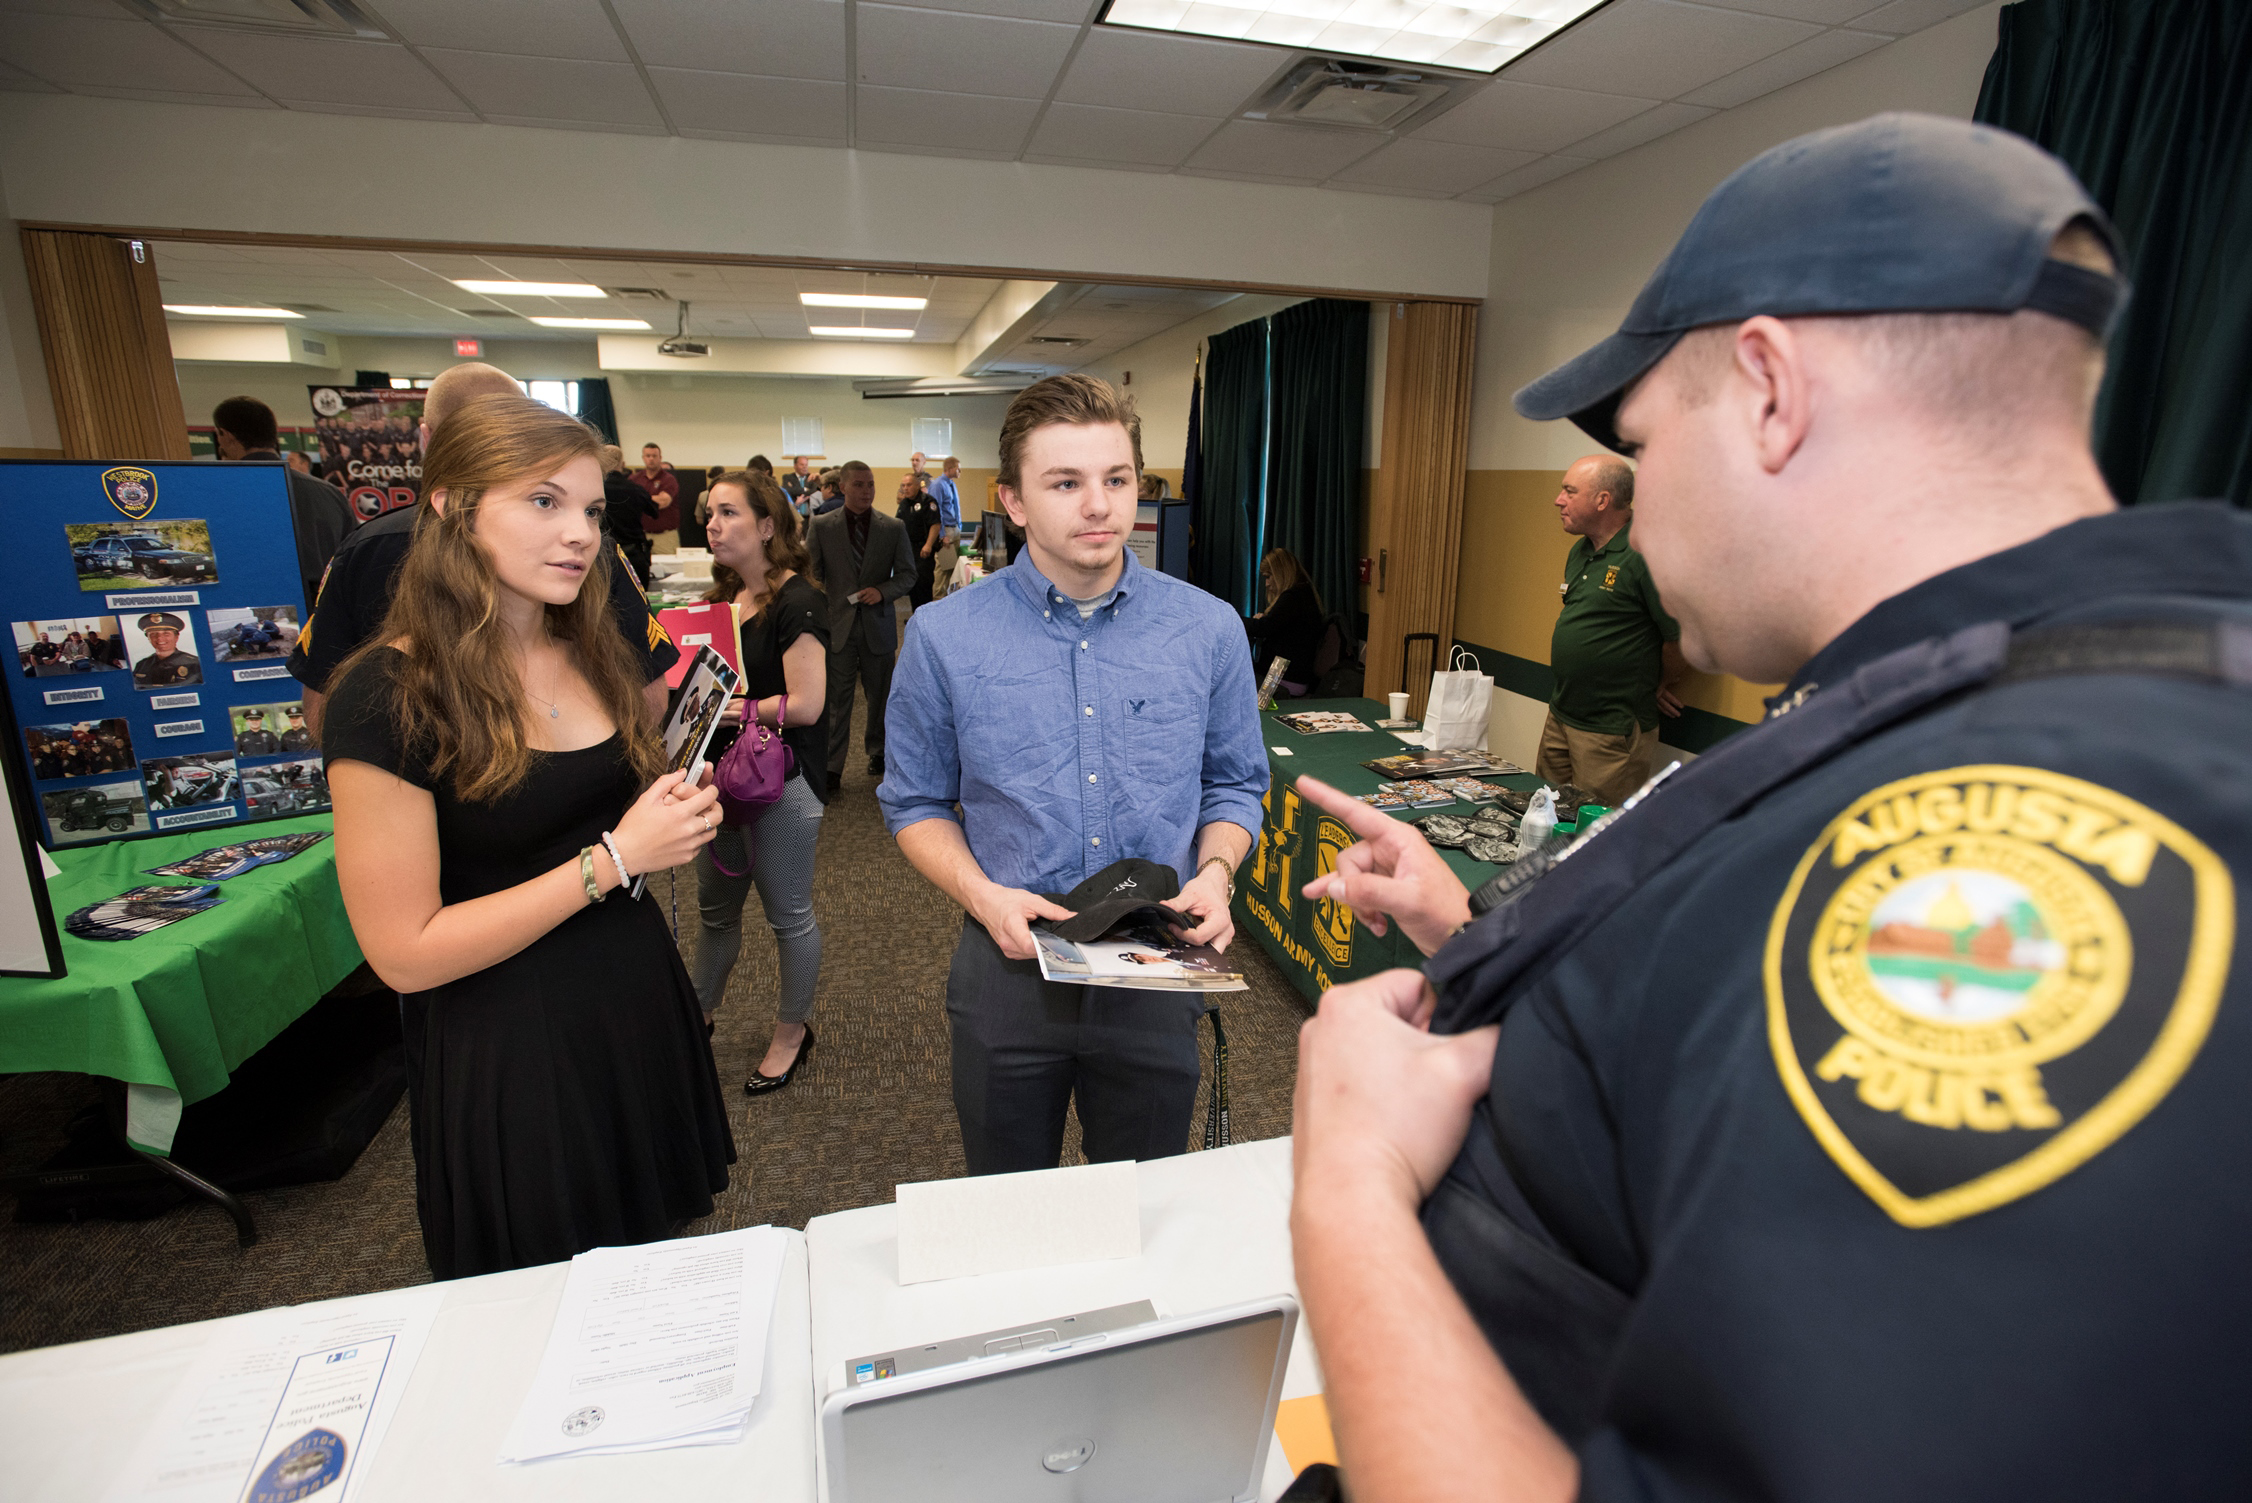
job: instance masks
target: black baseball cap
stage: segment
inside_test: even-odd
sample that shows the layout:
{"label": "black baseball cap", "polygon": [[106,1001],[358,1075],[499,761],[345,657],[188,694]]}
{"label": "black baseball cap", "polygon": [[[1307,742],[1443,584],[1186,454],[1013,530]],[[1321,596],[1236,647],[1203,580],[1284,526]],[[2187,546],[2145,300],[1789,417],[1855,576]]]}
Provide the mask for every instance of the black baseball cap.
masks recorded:
{"label": "black baseball cap", "polygon": [[1512,405],[1534,421],[1567,417],[1608,448],[1621,447],[1612,424],[1622,396],[1692,329],[1750,318],[1919,312],[2012,312],[2029,307],[2070,321],[2104,339],[2129,290],[2125,280],[2048,257],[2055,235],[2077,220],[2087,222],[2123,267],[2124,256],[2113,226],[2064,163],[2019,135],[1957,119],[1916,113],[1892,113],[1794,138],[1747,162],[1713,191],[1639,294],[1617,333],[1516,392]]}
{"label": "black baseball cap", "polygon": [[1073,944],[1099,940],[1146,909],[1149,922],[1194,927],[1196,920],[1163,905],[1179,893],[1179,880],[1171,867],[1137,858],[1126,858],[1112,863],[1065,894],[1042,894],[1049,900],[1072,910],[1075,916],[1068,920],[1037,920],[1037,924]]}

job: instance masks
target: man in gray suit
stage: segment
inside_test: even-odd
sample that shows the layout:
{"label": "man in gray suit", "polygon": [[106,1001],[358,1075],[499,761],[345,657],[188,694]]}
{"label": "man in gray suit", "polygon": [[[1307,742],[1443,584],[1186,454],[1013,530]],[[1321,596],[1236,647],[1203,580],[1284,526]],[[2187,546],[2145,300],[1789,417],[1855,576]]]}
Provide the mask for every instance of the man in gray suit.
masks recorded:
{"label": "man in gray suit", "polygon": [[855,680],[865,691],[869,708],[864,738],[870,775],[880,778],[884,769],[884,716],[898,643],[893,602],[914,588],[918,571],[906,529],[898,519],[874,511],[875,479],[869,466],[854,459],[840,468],[843,507],[811,521],[810,545],[815,571],[827,594],[830,610],[827,705],[829,726],[828,785],[832,797],[840,786],[847,752]]}

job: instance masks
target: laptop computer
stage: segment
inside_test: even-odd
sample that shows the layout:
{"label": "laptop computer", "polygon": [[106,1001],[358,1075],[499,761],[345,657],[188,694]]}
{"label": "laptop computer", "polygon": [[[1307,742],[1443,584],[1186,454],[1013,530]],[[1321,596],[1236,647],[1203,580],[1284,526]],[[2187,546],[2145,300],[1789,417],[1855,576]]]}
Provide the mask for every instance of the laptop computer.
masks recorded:
{"label": "laptop computer", "polygon": [[[1279,1296],[1192,1314],[1117,1326],[1115,1309],[848,1363],[846,1385],[827,1396],[821,1418],[828,1503],[1256,1503],[1299,1311],[1294,1297]],[[956,1354],[950,1363],[910,1369],[916,1355],[945,1348]],[[895,1375],[877,1378],[863,1374],[888,1364]]]}

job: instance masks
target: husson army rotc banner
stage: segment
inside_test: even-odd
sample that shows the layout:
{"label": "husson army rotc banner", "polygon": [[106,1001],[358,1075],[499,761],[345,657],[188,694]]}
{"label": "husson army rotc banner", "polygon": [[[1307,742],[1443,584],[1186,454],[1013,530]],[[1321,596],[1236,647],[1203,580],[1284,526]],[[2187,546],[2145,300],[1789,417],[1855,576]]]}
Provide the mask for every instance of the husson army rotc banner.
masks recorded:
{"label": "husson army rotc banner", "polygon": [[1331,899],[1309,900],[1300,891],[1311,878],[1334,869],[1337,855],[1356,839],[1347,827],[1300,797],[1280,775],[1262,800],[1262,828],[1258,842],[1238,870],[1233,905],[1239,940],[1254,936],[1306,997],[1313,999],[1332,986],[1402,966],[1420,966],[1423,957],[1396,927],[1379,936],[1355,922],[1352,909]]}
{"label": "husson army rotc banner", "polygon": [[358,516],[364,521],[415,502],[419,495],[421,472],[420,422],[426,392],[385,387],[312,386],[308,388],[319,452],[312,459],[315,474],[339,487]]}
{"label": "husson army rotc banner", "polygon": [[0,461],[0,508],[16,544],[0,556],[0,588],[18,656],[9,691],[18,731],[12,751],[27,775],[40,836],[50,849],[309,812],[329,807],[328,788],[285,660],[304,610],[283,465]]}

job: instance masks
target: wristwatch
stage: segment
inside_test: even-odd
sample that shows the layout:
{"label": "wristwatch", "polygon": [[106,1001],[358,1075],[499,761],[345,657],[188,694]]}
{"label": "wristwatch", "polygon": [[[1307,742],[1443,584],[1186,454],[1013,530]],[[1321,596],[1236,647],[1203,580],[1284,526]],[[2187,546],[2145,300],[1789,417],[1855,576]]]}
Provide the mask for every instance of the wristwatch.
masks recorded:
{"label": "wristwatch", "polygon": [[1197,870],[1200,877],[1203,870],[1214,864],[1221,865],[1227,885],[1225,901],[1232,902],[1234,889],[1233,878],[1233,869],[1224,857],[1214,856],[1205,860]]}

